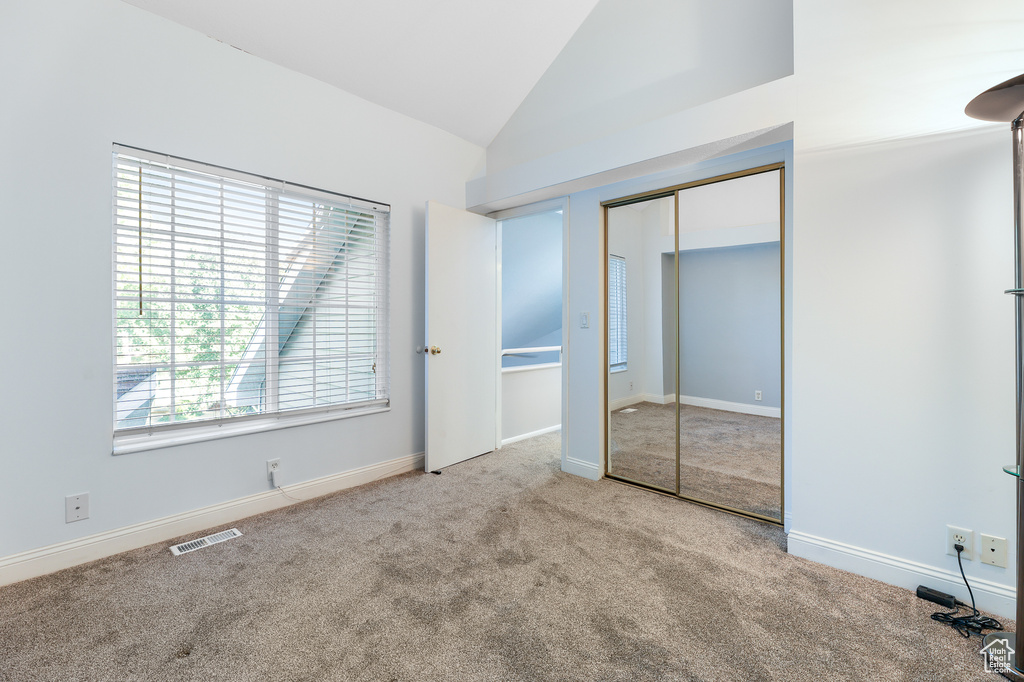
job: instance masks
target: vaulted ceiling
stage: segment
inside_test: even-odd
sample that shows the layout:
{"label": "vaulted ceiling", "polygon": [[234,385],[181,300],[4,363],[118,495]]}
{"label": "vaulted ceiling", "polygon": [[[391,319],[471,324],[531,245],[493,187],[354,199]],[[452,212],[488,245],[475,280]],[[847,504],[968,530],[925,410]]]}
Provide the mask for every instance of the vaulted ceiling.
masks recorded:
{"label": "vaulted ceiling", "polygon": [[193,29],[256,56],[320,80],[375,103],[448,131],[483,147],[490,143],[592,10],[599,0],[278,0],[124,0],[126,2]]}
{"label": "vaulted ceiling", "polygon": [[892,0],[850,0],[822,3],[785,0],[501,0],[123,0],[280,66],[309,76],[488,148],[488,173],[594,140],[798,72],[801,146],[815,148],[923,135],[987,125],[964,116],[962,106],[981,90],[1019,73],[1024,53],[1019,38],[1024,22],[1024,5],[1017,0],[970,3],[942,0],[931,13]]}

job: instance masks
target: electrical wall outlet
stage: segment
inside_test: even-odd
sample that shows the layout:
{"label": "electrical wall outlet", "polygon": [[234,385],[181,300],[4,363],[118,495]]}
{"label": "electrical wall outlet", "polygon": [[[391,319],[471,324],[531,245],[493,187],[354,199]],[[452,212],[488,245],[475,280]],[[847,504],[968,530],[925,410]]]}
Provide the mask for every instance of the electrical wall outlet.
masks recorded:
{"label": "electrical wall outlet", "polygon": [[984,534],[980,534],[980,539],[979,558],[982,563],[1004,568],[1007,568],[1007,539]]}
{"label": "electrical wall outlet", "polygon": [[89,493],[83,493],[75,495],[66,496],[66,523],[87,519],[89,516]]}
{"label": "electrical wall outlet", "polygon": [[761,401],[762,399],[762,392],[761,390],[757,390],[756,392],[755,390],[755,401]]}
{"label": "electrical wall outlet", "polygon": [[268,478],[272,478],[274,473],[280,469],[280,461],[279,457],[274,459],[268,460],[266,461],[267,467],[267,474]]}
{"label": "electrical wall outlet", "polygon": [[974,560],[974,532],[970,530],[948,525],[947,529],[946,544],[947,554],[953,556],[957,556],[957,552],[954,545],[959,544],[965,548],[961,553],[962,560]]}

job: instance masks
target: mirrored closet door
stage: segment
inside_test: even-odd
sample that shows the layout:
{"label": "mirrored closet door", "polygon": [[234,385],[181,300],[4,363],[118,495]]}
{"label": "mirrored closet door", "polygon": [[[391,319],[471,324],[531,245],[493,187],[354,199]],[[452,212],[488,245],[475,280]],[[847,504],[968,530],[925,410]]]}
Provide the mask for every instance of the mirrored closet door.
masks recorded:
{"label": "mirrored closet door", "polygon": [[667,492],[676,493],[678,476],[676,430],[677,414],[675,396],[676,354],[675,201],[671,195],[609,208],[606,216],[609,349],[607,391],[610,427],[607,463],[608,473]]}
{"label": "mirrored closet door", "polygon": [[607,378],[608,426],[607,476],[741,514],[779,523],[783,520],[782,414],[783,410],[783,202],[784,170],[779,163],[606,203],[608,368]]}

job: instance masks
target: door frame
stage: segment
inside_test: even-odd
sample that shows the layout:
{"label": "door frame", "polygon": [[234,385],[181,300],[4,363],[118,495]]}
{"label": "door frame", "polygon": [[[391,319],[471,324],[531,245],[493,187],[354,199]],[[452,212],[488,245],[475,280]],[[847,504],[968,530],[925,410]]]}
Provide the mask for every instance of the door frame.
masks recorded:
{"label": "door frame", "polygon": [[[787,218],[786,206],[787,182],[786,161],[779,161],[612,199],[600,202],[603,230],[602,240],[603,304],[604,308],[601,345],[604,407],[604,445],[602,473],[604,477],[629,485],[718,510],[784,527],[786,516],[785,430],[787,397],[786,392],[786,294],[788,283],[786,264]],[[676,195],[679,191],[779,170],[780,307],[780,386],[781,392],[780,425],[781,431],[780,454],[780,514],[778,519],[748,511],[680,494],[679,379],[678,363],[674,374],[674,393],[676,397],[676,487],[674,491],[618,476],[608,471],[611,437],[608,358],[609,321],[607,313],[609,291],[608,280],[609,234],[608,227],[608,211],[613,208]],[[675,201],[675,290],[678,299],[679,279],[679,206]],[[680,324],[677,299],[676,310],[676,357],[678,362],[680,338]]]}

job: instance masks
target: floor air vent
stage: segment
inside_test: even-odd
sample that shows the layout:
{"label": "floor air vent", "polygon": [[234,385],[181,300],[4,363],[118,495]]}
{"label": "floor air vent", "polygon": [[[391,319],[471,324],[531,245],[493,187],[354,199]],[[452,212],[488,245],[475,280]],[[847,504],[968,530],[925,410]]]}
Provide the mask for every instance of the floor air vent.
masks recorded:
{"label": "floor air vent", "polygon": [[169,547],[175,556],[190,552],[243,535],[236,529],[233,528],[225,531]]}

